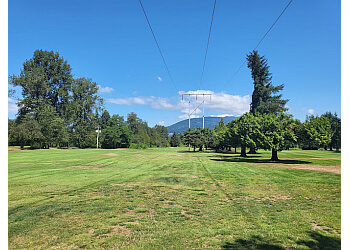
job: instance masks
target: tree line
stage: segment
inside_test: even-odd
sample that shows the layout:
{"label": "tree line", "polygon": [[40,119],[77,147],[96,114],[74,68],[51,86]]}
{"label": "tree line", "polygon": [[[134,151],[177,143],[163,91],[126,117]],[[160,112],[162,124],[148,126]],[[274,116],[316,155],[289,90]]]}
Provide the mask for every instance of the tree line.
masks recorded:
{"label": "tree line", "polygon": [[[99,85],[91,79],[82,77],[74,78],[69,64],[59,54],[52,51],[36,50],[32,58],[25,61],[19,76],[9,76],[9,83],[16,87],[21,87],[22,97],[17,100],[18,111],[15,121],[9,119],[9,145],[20,145],[23,149],[27,144],[32,148],[67,147],[75,146],[80,148],[97,147],[96,130],[102,128],[99,146],[105,148],[132,147],[136,148],[157,146],[164,147],[168,145],[168,136],[166,127],[157,125],[152,129],[134,113],[128,114],[127,120],[118,115],[110,115],[103,107],[103,100],[98,94]],[[13,91],[9,91],[9,95],[14,95]]]}
{"label": "tree line", "polygon": [[[69,64],[57,53],[50,51],[36,50],[32,58],[24,62],[23,67],[19,76],[9,76],[9,84],[20,87],[22,92],[22,98],[17,99],[18,113],[14,121],[9,119],[9,144],[24,146],[29,145],[33,148],[66,147],[73,147],[86,148],[90,147],[115,148],[136,148],[159,147],[190,145],[194,151],[212,148],[218,151],[235,149],[240,148],[240,156],[245,157],[250,153],[255,153],[259,149],[272,150],[271,160],[279,160],[276,152],[293,147],[299,147],[303,149],[316,149],[320,148],[340,150],[341,144],[341,119],[335,114],[328,112],[320,116],[307,116],[304,123],[287,114],[286,104],[288,100],[283,100],[280,91],[284,90],[284,85],[273,86],[272,78],[266,58],[253,51],[247,55],[247,65],[251,72],[254,88],[249,112],[225,125],[223,118],[214,129],[190,129],[182,134],[174,133],[169,139],[167,128],[163,126],[157,125],[152,128],[134,113],[129,113],[125,119],[117,114],[110,115],[108,111],[104,109],[103,100],[98,94],[98,85],[89,78],[74,78]],[[96,136],[99,129],[101,132],[98,145]],[[9,90],[9,96],[14,94]]]}

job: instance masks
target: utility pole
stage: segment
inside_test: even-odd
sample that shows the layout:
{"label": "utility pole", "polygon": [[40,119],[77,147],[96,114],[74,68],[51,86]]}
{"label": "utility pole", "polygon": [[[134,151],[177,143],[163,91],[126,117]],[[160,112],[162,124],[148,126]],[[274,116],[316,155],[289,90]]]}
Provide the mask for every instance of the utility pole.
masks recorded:
{"label": "utility pole", "polygon": [[[184,95],[188,95],[189,97],[189,130],[190,128],[190,122],[191,114],[194,113],[203,103],[203,112],[202,110],[203,117],[202,124],[203,130],[205,126],[204,117],[204,106],[205,98],[204,98],[206,95],[210,96],[210,101],[211,99],[211,95],[213,94],[198,93],[200,94],[196,93],[198,94],[182,94],[182,101]],[[201,94],[203,97],[203,99],[202,103],[201,103],[191,112],[190,102],[191,96],[196,96],[196,100],[198,95],[200,96]],[[189,152],[190,150],[190,143],[189,145]]]}

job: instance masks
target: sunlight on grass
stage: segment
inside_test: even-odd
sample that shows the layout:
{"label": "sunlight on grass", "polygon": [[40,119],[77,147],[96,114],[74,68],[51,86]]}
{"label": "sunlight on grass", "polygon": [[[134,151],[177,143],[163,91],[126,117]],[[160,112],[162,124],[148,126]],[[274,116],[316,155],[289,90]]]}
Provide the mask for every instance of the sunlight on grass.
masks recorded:
{"label": "sunlight on grass", "polygon": [[[189,153],[183,148],[166,148],[160,149],[112,151],[114,150],[59,150],[9,151],[9,204],[9,249],[54,248],[82,248],[105,249],[125,247],[134,249],[187,248],[242,249],[279,249],[292,248],[303,249],[316,248],[325,244],[331,249],[340,249],[340,175],[325,171],[332,168],[340,168],[340,155],[327,151],[287,151],[279,153],[280,163],[269,163],[270,153],[263,151],[244,160],[236,154],[220,154],[209,151],[201,153]],[[314,166],[323,166],[324,169],[297,169],[296,166]]]}

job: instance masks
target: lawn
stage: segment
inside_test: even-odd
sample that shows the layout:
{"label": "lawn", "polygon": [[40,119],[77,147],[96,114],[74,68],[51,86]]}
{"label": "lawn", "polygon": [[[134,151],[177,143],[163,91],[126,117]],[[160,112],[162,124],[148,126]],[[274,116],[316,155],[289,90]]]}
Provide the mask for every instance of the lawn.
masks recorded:
{"label": "lawn", "polygon": [[271,152],[262,151],[243,159],[238,154],[206,152],[188,152],[184,147],[140,150],[98,150],[94,149],[34,150],[9,150],[8,155],[8,233],[9,249],[79,249],[113,249],[117,248],[136,249],[288,249],[341,249],[341,177],[340,172],[341,154],[328,151],[284,151],[277,154],[281,161],[277,163],[270,163]]}

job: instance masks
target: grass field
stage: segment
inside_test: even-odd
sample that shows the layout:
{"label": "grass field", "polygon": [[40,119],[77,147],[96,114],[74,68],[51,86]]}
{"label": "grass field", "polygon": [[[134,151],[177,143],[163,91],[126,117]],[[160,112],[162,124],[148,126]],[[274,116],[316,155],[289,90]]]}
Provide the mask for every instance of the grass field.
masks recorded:
{"label": "grass field", "polygon": [[247,158],[241,158],[238,154],[206,152],[187,152],[185,147],[141,150],[98,150],[92,149],[8,151],[8,212],[9,249],[113,249],[117,248],[136,249],[292,249],[340,249],[341,241],[341,198],[340,153],[325,151],[287,151],[279,152],[280,163],[272,163],[267,160],[271,157],[271,152],[262,151]]}

